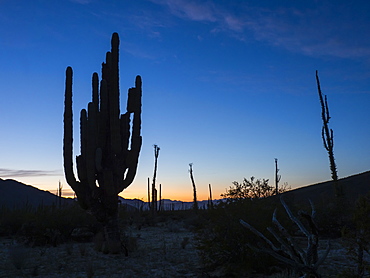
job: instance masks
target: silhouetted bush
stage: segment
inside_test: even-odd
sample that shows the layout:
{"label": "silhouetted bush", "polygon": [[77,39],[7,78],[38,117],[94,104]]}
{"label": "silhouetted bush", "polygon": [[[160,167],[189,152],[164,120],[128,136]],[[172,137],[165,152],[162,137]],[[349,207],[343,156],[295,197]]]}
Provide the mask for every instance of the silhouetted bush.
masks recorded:
{"label": "silhouetted bush", "polygon": [[351,219],[355,208],[354,204],[350,204],[345,198],[336,198],[331,199],[327,199],[319,204],[315,204],[317,209],[317,224],[319,227],[320,236],[328,238],[341,238],[341,231],[344,226],[351,226]]}
{"label": "silhouetted bush", "polygon": [[[234,181],[232,187],[231,185],[224,194],[221,194],[222,197],[231,200],[248,199],[250,198],[255,199],[264,198],[272,196],[276,194],[276,189],[268,184],[269,179],[256,179],[252,176],[249,180],[245,178],[242,183]],[[290,189],[285,185],[283,185],[278,188],[278,194],[284,193]]]}
{"label": "silhouetted bush", "polygon": [[75,227],[92,227],[96,229],[97,221],[80,208],[77,204],[73,204],[60,208],[53,206],[40,206],[37,208],[27,207],[11,209],[3,208],[0,211],[0,236],[16,236],[23,239],[24,243],[32,246],[37,245],[46,245],[44,244],[56,245],[71,238],[71,233]]}
{"label": "silhouetted bush", "polygon": [[[212,210],[207,211],[209,220],[204,222],[203,228],[197,230],[198,249],[206,271],[221,268],[225,275],[240,277],[238,276],[254,273],[261,273],[270,274],[283,269],[282,264],[267,254],[256,252],[249,248],[248,245],[255,245],[261,240],[246,229],[239,223],[239,219],[247,219],[257,230],[264,231],[271,223],[271,216],[275,208],[278,208],[278,216],[284,210],[278,202],[276,198],[272,199],[267,199],[256,200],[248,199],[237,199],[221,203]],[[284,226],[289,228],[293,225],[285,220]]]}

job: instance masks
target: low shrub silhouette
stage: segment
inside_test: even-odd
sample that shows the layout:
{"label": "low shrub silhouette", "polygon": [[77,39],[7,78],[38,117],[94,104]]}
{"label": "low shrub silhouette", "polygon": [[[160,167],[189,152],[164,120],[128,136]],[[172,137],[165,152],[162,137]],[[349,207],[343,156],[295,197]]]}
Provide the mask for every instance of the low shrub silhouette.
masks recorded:
{"label": "low shrub silhouette", "polygon": [[[226,198],[229,200],[249,199],[249,198],[256,199],[264,198],[276,195],[276,189],[268,184],[269,180],[267,179],[257,179],[253,176],[249,179],[244,178],[242,183],[235,181],[231,184],[234,184],[228,188],[226,193],[220,195],[224,198]],[[283,193],[289,190],[286,184],[277,188],[277,194]]]}
{"label": "low shrub silhouette", "polygon": [[37,208],[27,207],[11,209],[5,208],[0,209],[0,236],[15,236],[21,239],[26,244],[31,246],[40,245],[56,245],[71,239],[71,232],[77,227],[89,226],[97,230],[97,221],[91,216],[86,216],[86,213],[76,204],[75,204],[59,208],[55,206],[50,207],[46,206],[40,206]]}
{"label": "low shrub silhouette", "polygon": [[[204,222],[204,226],[197,230],[198,249],[206,272],[217,268],[224,272],[224,275],[239,277],[247,274],[256,273],[270,274],[279,271],[283,270],[284,266],[269,255],[253,251],[247,245],[252,245],[259,240],[254,234],[246,232],[245,228],[239,223],[239,218],[247,218],[258,230],[264,230],[270,225],[272,213],[276,207],[281,207],[275,199],[263,199],[259,200],[247,199],[235,199],[231,201],[226,201],[217,205],[214,209],[207,212],[208,220]],[[292,227],[291,223],[284,222],[285,227]],[[279,209],[278,214],[283,211],[283,209]]]}

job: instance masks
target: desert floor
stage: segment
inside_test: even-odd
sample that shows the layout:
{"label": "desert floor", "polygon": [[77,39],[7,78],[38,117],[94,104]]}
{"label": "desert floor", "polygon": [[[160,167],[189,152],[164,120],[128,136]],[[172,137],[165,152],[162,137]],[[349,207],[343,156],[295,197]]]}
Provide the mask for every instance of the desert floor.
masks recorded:
{"label": "desert floor", "polygon": [[[131,277],[225,277],[220,270],[204,273],[195,246],[194,234],[187,228],[183,222],[166,222],[155,225],[140,228],[132,226],[127,227],[124,236],[130,240],[128,246],[130,250],[128,257],[123,254],[115,255],[107,255],[94,250],[94,243],[83,243],[73,242],[60,244],[56,247],[47,246],[39,247],[27,247],[17,243],[12,238],[0,238],[0,277]],[[326,261],[320,268],[323,277],[334,277],[345,267],[352,265],[345,256],[346,250],[342,245],[340,240],[331,241],[332,248]],[[322,241],[322,250],[326,247],[326,241]]]}

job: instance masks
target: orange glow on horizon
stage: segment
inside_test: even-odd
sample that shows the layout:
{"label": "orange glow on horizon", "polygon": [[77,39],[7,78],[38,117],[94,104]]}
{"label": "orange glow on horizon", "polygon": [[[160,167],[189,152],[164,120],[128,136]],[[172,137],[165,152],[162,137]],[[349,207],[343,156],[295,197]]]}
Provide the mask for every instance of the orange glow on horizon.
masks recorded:
{"label": "orange glow on horizon", "polygon": [[[179,192],[178,194],[168,195],[163,196],[163,199],[169,199],[173,201],[192,202],[193,200],[192,196],[186,196],[186,197]],[[125,194],[125,190],[118,195],[121,197],[127,199],[138,199],[147,202],[147,197],[146,195],[145,198],[138,197],[143,194],[134,194],[133,192],[130,194]],[[66,189],[62,190],[62,197],[67,198],[74,198],[75,194],[73,190],[71,189]],[[200,201],[207,200],[208,196],[199,195],[198,197],[197,195],[197,200]],[[49,190],[49,192],[55,195],[56,195],[57,191],[55,190]]]}

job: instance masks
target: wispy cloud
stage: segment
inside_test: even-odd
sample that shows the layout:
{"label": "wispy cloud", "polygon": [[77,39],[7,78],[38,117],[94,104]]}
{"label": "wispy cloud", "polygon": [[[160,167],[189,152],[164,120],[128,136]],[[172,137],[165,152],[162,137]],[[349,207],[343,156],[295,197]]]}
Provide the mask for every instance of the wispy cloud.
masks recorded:
{"label": "wispy cloud", "polygon": [[290,51],[299,52],[311,56],[330,56],[344,58],[359,58],[370,57],[370,41],[367,35],[367,28],[360,28],[353,18],[353,22],[339,18],[345,11],[340,12],[341,7],[325,7],[323,6],[316,9],[308,9],[303,12],[299,10],[290,8],[275,10],[264,10],[253,14],[253,18],[247,26],[253,33],[257,40],[266,41],[273,45],[284,48]]}
{"label": "wispy cloud", "polygon": [[145,50],[140,46],[134,44],[128,43],[126,43],[122,48],[122,50],[131,55],[135,57],[143,59],[155,60],[158,58]]}
{"label": "wispy cloud", "polygon": [[60,171],[55,170],[55,171],[35,170],[24,170],[12,169],[0,168],[0,177],[5,178],[7,178],[12,177],[10,178],[17,177],[28,177],[47,176],[56,176],[61,175]]}
{"label": "wispy cloud", "polygon": [[311,56],[330,56],[344,58],[370,58],[370,40],[368,34],[369,22],[364,11],[361,15],[359,19],[356,13],[362,13],[358,10],[348,10],[348,7],[337,4],[333,5],[318,2],[317,6],[308,8],[303,7],[297,8],[291,7],[270,9],[259,7],[251,7],[246,4],[240,4],[236,7],[231,5],[223,6],[211,1],[173,0],[150,0],[155,3],[166,7],[172,15],[183,19],[214,24],[210,31],[214,33],[225,32],[231,36],[244,41],[253,39],[267,42],[274,46]]}
{"label": "wispy cloud", "polygon": [[172,14],[180,18],[194,21],[207,22],[211,22],[217,24],[217,29],[227,29],[235,31],[242,31],[244,26],[244,22],[237,17],[233,15],[226,10],[221,8],[211,1],[201,2],[202,1],[180,0],[150,0],[154,3],[161,5],[166,6]]}
{"label": "wispy cloud", "polygon": [[[155,16],[149,11],[143,10],[144,11],[140,11],[140,13],[127,15],[124,16],[124,19],[127,19],[130,23],[139,28],[147,33],[150,38],[160,38],[161,36],[160,30],[162,29],[169,24],[164,18],[159,19]],[[119,16],[122,17],[122,15]]]}
{"label": "wispy cloud", "polygon": [[152,2],[163,5],[167,6],[169,8],[170,12],[179,17],[197,21],[209,21],[213,22],[217,21],[217,17],[215,15],[215,11],[212,2],[202,3],[193,1],[179,0],[151,0]]}

